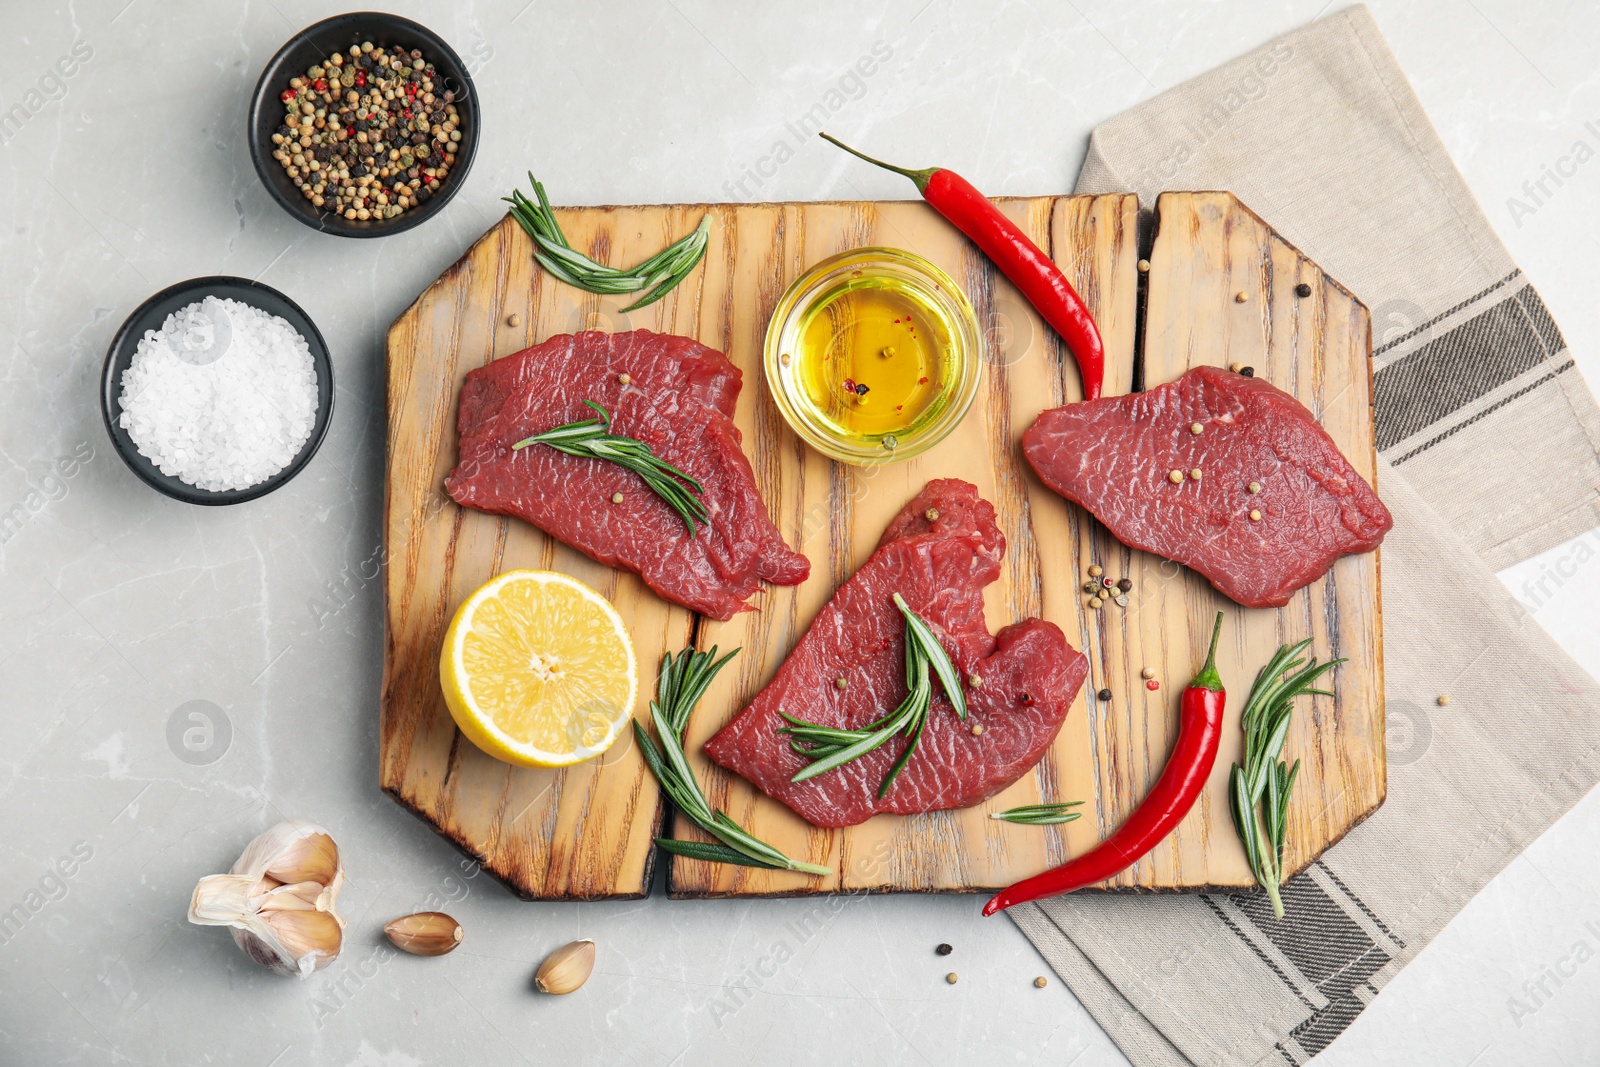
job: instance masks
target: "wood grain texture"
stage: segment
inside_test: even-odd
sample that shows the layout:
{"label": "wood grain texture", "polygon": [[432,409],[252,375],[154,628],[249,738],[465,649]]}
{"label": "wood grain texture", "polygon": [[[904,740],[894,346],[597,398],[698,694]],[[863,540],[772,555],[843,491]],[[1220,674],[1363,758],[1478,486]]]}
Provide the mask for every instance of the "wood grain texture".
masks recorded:
{"label": "wood grain texture", "polygon": [[[1254,674],[1281,644],[1310,637],[1319,659],[1348,658],[1331,676],[1337,698],[1311,697],[1298,700],[1284,752],[1303,761],[1289,808],[1285,875],[1296,873],[1382,803],[1386,786],[1378,552],[1344,558],[1280,609],[1244,609],[1222,597],[1194,572],[1118,545],[1101,531],[1102,566],[1130,568],[1142,599],[1103,633],[1110,689],[1134,693],[1140,665],[1156,666],[1164,688],[1132,709],[1114,699],[1102,737],[1101,758],[1123,760],[1118,775],[1101,779],[1101,804],[1121,813],[1158,773],[1171,742],[1174,718],[1154,713],[1192,673],[1202,659],[1216,609],[1229,614],[1217,664],[1230,691],[1222,751],[1200,805],[1174,836],[1114,884],[1120,887],[1171,888],[1254,884],[1227,814],[1226,774],[1243,757],[1239,717]],[[1228,192],[1164,193],[1158,200],[1145,309],[1142,370],[1144,387],[1165,384],[1196,365],[1244,365],[1306,404],[1362,476],[1377,488],[1370,373],[1369,310]],[[1130,736],[1132,744],[1104,745],[1113,734]],[[1294,292],[1302,282],[1311,288],[1305,299]]]}
{"label": "wood grain texture", "polygon": [[[711,243],[702,268],[664,301],[638,313],[555,283],[532,265],[529,241],[509,218],[487,233],[390,330],[385,674],[380,749],[383,787],[529,899],[638,896],[647,890],[661,808],[658,791],[628,739],[597,763],[554,773],[507,768],[460,741],[436,682],[439,642],[454,606],[483,580],[510,566],[552,567],[579,576],[618,603],[639,649],[642,680],[652,679],[662,651],[688,643],[744,648],[707,695],[689,726],[689,756],[714,804],[791,855],[836,867],[829,879],[667,858],[674,896],[780,895],[835,891],[975,891],[999,887],[1089,848],[1140,800],[1165,760],[1179,687],[1195,668],[1193,647],[1219,599],[1201,578],[1116,544],[1088,515],[1041,486],[1022,459],[1016,441],[1039,412],[1081,396],[1072,358],[1017,292],[968,243],[920,202],[562,209],[558,214],[574,245],[609,263],[639,260],[712,213]],[[985,592],[991,629],[1034,614],[1056,621],[1092,662],[1087,691],[1112,688],[1110,705],[1079,697],[1047,758],[1004,793],[978,808],[906,818],[882,816],[845,831],[819,830],[700,756],[700,746],[764,685],[831,593],[867,556],[890,518],[929,478],[965,477],[997,505],[1008,548],[1000,579]],[[654,597],[635,576],[605,569],[522,523],[458,509],[441,491],[456,456],[455,401],[466,370],[554,335],[586,328],[623,330],[643,327],[691,336],[726,353],[746,375],[736,417],[768,508],[788,542],[812,559],[812,578],[796,588],[769,588],[754,599],[760,610],[725,623],[699,619]],[[867,243],[909,248],[945,268],[968,291],[986,334],[988,360],[978,401],[952,438],[915,460],[872,469],[838,465],[803,447],[767,397],[760,362],[766,323],[785,286],[819,258]],[[1165,203],[1149,289],[1145,366],[1152,384],[1180,374],[1188,358],[1225,364],[1247,350],[1273,381],[1306,400],[1365,475],[1372,467],[1364,309],[1233,201],[1200,194],[1182,227]],[[1108,348],[1108,394],[1133,384],[1139,298],[1136,200],[1132,196],[1007,199],[997,203],[1057,259],[1096,314]],[[1382,800],[1382,704],[1348,700],[1355,663],[1340,672],[1340,705],[1301,711],[1289,747],[1307,757],[1291,812],[1291,867],[1307,861]],[[1229,613],[1252,618],[1225,662],[1235,722],[1251,670],[1283,639],[1305,630],[1346,656],[1369,649],[1373,693],[1382,693],[1377,663],[1376,557],[1350,562],[1280,611]],[[1169,843],[1115,883],[1148,890],[1248,884],[1248,875],[1221,796],[1226,748],[1209,796]],[[1091,815],[1065,827],[1018,827],[988,819],[988,812],[1044,799],[1083,799]],[[1129,609],[1087,609],[1080,587],[1090,561],[1139,582]],[[1137,676],[1142,665],[1157,665],[1164,688],[1151,694]],[[1316,292],[1297,304],[1291,289],[1303,275]],[[1235,307],[1232,294],[1243,287],[1256,302]],[[702,838],[679,818],[674,836]]]}

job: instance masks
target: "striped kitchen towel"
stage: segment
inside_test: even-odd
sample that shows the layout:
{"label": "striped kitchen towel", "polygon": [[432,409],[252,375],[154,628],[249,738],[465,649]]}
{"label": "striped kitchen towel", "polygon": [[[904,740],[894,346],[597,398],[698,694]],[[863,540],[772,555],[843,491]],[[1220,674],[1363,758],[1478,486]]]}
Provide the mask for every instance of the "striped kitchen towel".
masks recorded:
{"label": "striped kitchen towel", "polygon": [[1135,1065],[1302,1064],[1328,1046],[1393,975],[1501,869],[1600,779],[1600,687],[1563,653],[1504,589],[1493,572],[1600,525],[1600,414],[1540,296],[1513,263],[1453,166],[1365,7],[1343,10],[1153,99],[1094,130],[1077,192],[1136,191],[1147,207],[1163,189],[1229,189],[1371,307],[1380,491],[1397,520],[1382,549],[1389,784],[1385,805],[1284,888],[1286,918],[1276,921],[1261,893],[1140,897],[1079,893],[1008,912]]}

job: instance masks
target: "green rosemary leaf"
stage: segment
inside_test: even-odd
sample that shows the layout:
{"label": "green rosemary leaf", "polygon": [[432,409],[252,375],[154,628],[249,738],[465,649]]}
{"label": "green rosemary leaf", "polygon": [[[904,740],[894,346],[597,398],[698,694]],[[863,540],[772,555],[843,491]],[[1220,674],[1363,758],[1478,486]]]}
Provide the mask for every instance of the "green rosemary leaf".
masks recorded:
{"label": "green rosemary leaf", "polygon": [[736,649],[719,659],[716,646],[707,653],[685,648],[676,655],[666,653],[661,662],[656,699],[650,702],[651,719],[660,743],[659,750],[644,727],[635,719],[633,726],[642,757],[672,803],[695,825],[718,840],[720,844],[657,838],[657,843],[665,850],[693,858],[825,875],[833,873],[831,868],[792,859],[749,834],[721,811],[712,809],[693,774],[683,749],[682,738],[690,713],[720,670],[740,651]]}
{"label": "green rosemary leaf", "polygon": [[822,759],[818,760],[795,774],[790,781],[797,783],[808,780],[851,761],[875,749],[901,730],[904,724],[903,720],[897,719],[891,724],[840,750]]}
{"label": "green rosemary leaf", "polygon": [[717,673],[738,654],[739,648],[716,660],[714,647],[712,654],[700,659],[694,659],[687,656],[687,649],[680,656],[680,663],[684,664],[679,673],[680,687],[674,698],[675,715],[671,721],[675,733],[681,737],[686,726],[689,712],[699,701]]}
{"label": "green rosemary leaf", "polygon": [[1230,771],[1230,810],[1236,830],[1245,849],[1248,863],[1259,882],[1262,877],[1259,855],[1260,851],[1258,831],[1253,809],[1250,805],[1243,769],[1235,763]]}
{"label": "green rosemary leaf", "polygon": [[536,261],[548,272],[567,284],[576,286],[579,284],[577,277],[541,250],[534,253]]}
{"label": "green rosemary leaf", "polygon": [[[926,722],[930,702],[927,696],[919,700],[913,723],[908,725],[908,742],[880,784],[877,793],[879,800],[886,795],[893,782],[899,775],[915,750]],[[930,686],[925,675],[920,681],[925,692]]]}
{"label": "green rosemary leaf", "polygon": [[1256,676],[1240,720],[1245,740],[1243,764],[1233,764],[1229,781],[1229,811],[1256,881],[1266,890],[1277,918],[1284,914],[1280,891],[1287,824],[1287,802],[1301,764],[1297,759],[1292,768],[1280,759],[1292,718],[1292,702],[1298,695],[1334,695],[1331,690],[1316,688],[1313,683],[1345,660],[1335,659],[1320,665],[1315,658],[1302,656],[1313,643],[1308,639],[1282,646]]}
{"label": "green rosemary leaf", "polygon": [[657,837],[655,841],[663,850],[690,858],[767,869],[784,869],[781,864],[768,863],[746,855],[724,844],[699,842]]}
{"label": "green rosemary leaf", "polygon": [[910,610],[899,593],[895,593],[893,599],[906,621],[908,649],[914,640],[922,657],[927,660],[933,672],[938,678],[947,698],[964,722],[967,714],[967,706],[957,673],[951,661],[931,629],[923,620]]}
{"label": "green rosemary leaf", "polygon": [[511,450],[517,451],[535,444],[542,444],[569,455],[611,462],[639,476],[651,490],[680,516],[688,527],[690,537],[695,538],[698,523],[707,522],[709,514],[699,496],[704,491],[700,483],[681,470],[654,455],[648,445],[629,437],[610,433],[610,415],[600,404],[585,400],[586,404],[600,414],[598,418],[564,424],[514,443]]}
{"label": "green rosemary leaf", "polygon": [[904,733],[908,741],[879,785],[878,796],[883,798],[914,753],[927,720],[932,698],[932,674],[936,674],[958,716],[965,719],[967,708],[955,669],[931,629],[908,606],[897,592],[892,596],[905,621],[905,655],[907,695],[895,709],[862,729],[848,730],[822,726],[778,712],[789,723],[777,731],[791,735],[790,750],[814,761],[791,777],[792,782],[804,781],[848,763],[872,751],[897,734]]}
{"label": "green rosemary leaf", "polygon": [[1022,806],[989,814],[991,819],[1025,825],[1050,825],[1063,824],[1081,818],[1081,813],[1069,810],[1080,805],[1084,801],[1071,801]]}
{"label": "green rosemary leaf", "polygon": [[640,309],[658,301],[679,284],[694,268],[702,257],[709,242],[710,216],[703,217],[697,229],[685,240],[685,244],[671,260],[665,269],[642,280],[640,287],[649,290],[642,298],[622,308],[624,312]]}
{"label": "green rosemary leaf", "polygon": [[[775,848],[753,837],[725,814],[719,811],[712,816],[716,831],[723,841],[742,853],[762,861],[788,868],[791,861]],[[793,867],[812,873],[828,874],[831,870],[814,865],[797,863]]]}
{"label": "green rosemary leaf", "polygon": [[532,201],[518,190],[503,199],[512,205],[511,214],[535,243],[535,260],[559,281],[601,295],[645,294],[622,310],[636,310],[659,300],[679,284],[699,263],[709,243],[710,215],[704,215],[695,230],[628,270],[606,266],[573,249],[557,220],[543,186],[530,172],[528,177],[536,199]]}

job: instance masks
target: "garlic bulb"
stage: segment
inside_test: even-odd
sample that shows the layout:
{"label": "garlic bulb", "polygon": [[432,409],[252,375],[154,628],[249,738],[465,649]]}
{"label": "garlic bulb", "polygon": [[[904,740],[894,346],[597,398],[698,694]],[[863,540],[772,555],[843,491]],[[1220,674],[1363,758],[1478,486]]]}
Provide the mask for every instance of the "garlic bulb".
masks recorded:
{"label": "garlic bulb", "polygon": [[277,973],[303,977],[331,963],[341,949],[344,921],[335,910],[335,899],[345,877],[336,844],[323,828],[303,820],[286,820],[253,839],[227,874],[202,877],[195,889],[188,912],[190,923],[231,927],[235,941],[253,961]]}

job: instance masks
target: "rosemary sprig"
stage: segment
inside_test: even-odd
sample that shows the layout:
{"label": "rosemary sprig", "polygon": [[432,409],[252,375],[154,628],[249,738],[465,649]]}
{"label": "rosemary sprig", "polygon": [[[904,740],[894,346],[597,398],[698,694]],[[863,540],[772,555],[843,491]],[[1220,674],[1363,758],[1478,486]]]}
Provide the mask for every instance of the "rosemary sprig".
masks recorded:
{"label": "rosemary sprig", "polygon": [[1256,880],[1266,890],[1277,918],[1285,915],[1280,893],[1287,818],[1287,801],[1301,764],[1297,758],[1292,767],[1279,759],[1290,723],[1293,698],[1305,694],[1333,696],[1332,691],[1312,687],[1318,678],[1345,660],[1340,658],[1319,665],[1315,657],[1300,658],[1312,641],[1308,639],[1281,647],[1257,675],[1241,718],[1245,739],[1244,765],[1234,764],[1230,776],[1230,812]]}
{"label": "rosemary sprig", "polygon": [[632,724],[643,758],[674,805],[697,826],[719,840],[719,844],[656,838],[656,843],[665,850],[691,858],[772,869],[784,869],[819,875],[833,874],[831,868],[792,859],[746,832],[721,811],[712,809],[690,769],[681,743],[690,713],[720,669],[739,652],[738,648],[718,660],[715,646],[708,653],[687,649],[663,656],[655,699],[650,702],[651,719],[661,743],[659,751],[637,719]]}
{"label": "rosemary sprig", "polygon": [[1070,811],[1071,808],[1081,805],[1084,801],[1069,801],[1071,802],[1045,803],[1018,807],[989,814],[991,819],[1026,825],[1053,825],[1066,823],[1078,819],[1082,813]]}
{"label": "rosemary sprig", "polygon": [[881,799],[907,764],[918,743],[931,706],[933,677],[937,676],[946,696],[963,721],[968,709],[954,666],[931,630],[909,607],[898,592],[892,598],[905,620],[905,661],[907,696],[893,711],[860,729],[851,730],[825,727],[779,712],[789,724],[778,731],[791,735],[790,748],[813,762],[794,775],[791,782],[804,781],[855,760],[902,733],[908,737],[907,744],[881,782],[877,794]]}
{"label": "rosemary sprig", "polygon": [[535,243],[535,259],[550,273],[563,282],[592,293],[611,295],[643,292],[643,296],[622,310],[630,311],[644,307],[662,298],[691,272],[703,256],[709,240],[710,215],[704,216],[695,230],[634,267],[626,270],[605,266],[574,250],[560,228],[541,183],[529,172],[529,177],[536,199],[532,201],[518,190],[503,199],[512,205],[511,213]]}
{"label": "rosemary sprig", "polygon": [[703,491],[701,484],[679,469],[655,456],[647,445],[630,437],[610,433],[610,416],[602,406],[591,401],[584,402],[599,414],[599,418],[564,424],[511,445],[514,451],[536,444],[543,444],[570,455],[610,461],[640,476],[649,488],[680,515],[688,527],[691,539],[696,535],[696,522],[706,522],[708,511],[698,497]]}

